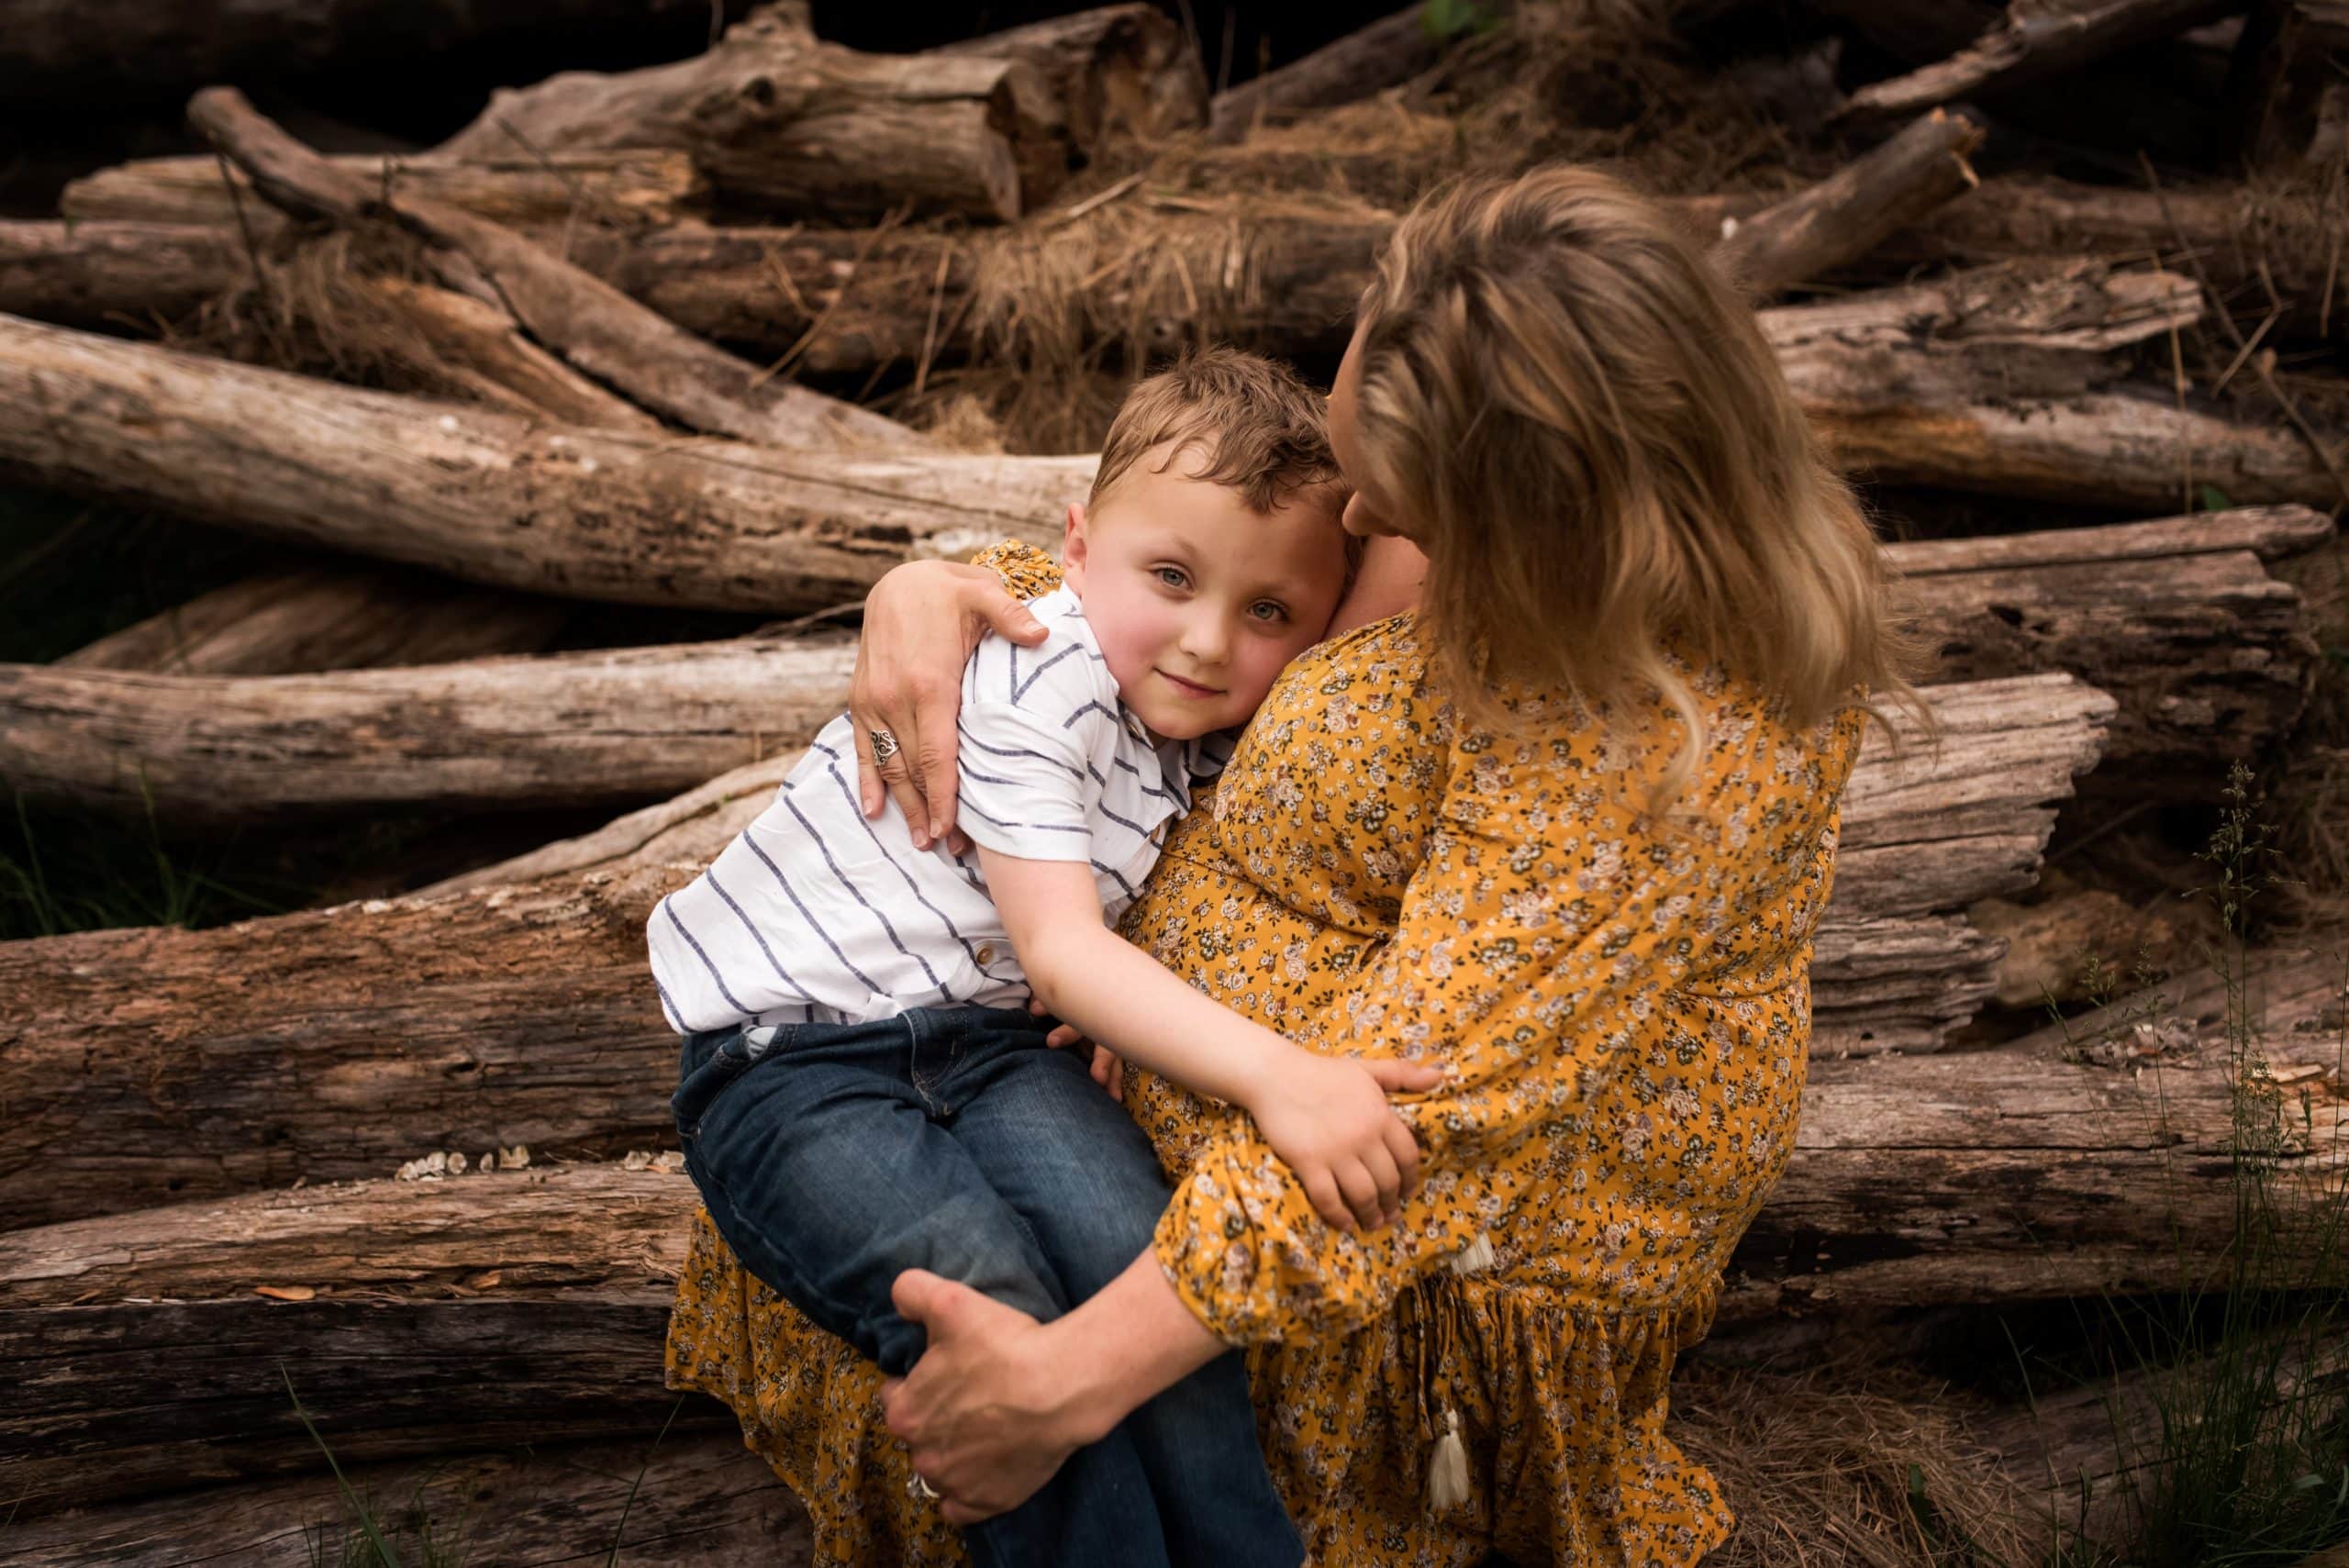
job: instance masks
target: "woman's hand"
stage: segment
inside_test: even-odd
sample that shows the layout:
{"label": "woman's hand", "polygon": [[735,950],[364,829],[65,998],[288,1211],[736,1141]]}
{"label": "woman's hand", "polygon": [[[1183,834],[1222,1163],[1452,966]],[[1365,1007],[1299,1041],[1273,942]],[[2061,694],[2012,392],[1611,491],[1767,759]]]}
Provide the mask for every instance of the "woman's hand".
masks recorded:
{"label": "woman's hand", "polygon": [[[889,797],[903,810],[918,847],[925,849],[953,831],[958,781],[956,721],[963,670],[982,636],[990,628],[1024,646],[1042,641],[1046,630],[985,568],[937,561],[904,563],[886,573],[869,593],[849,704],[854,733],[861,804],[867,817],[878,816]],[[885,767],[874,762],[871,736],[876,728],[894,735],[900,748]]]}
{"label": "woman's hand", "polygon": [[1022,1312],[939,1275],[914,1269],[899,1275],[891,1293],[898,1312],[927,1329],[927,1348],[908,1376],[884,1384],[883,1408],[892,1430],[910,1446],[914,1473],[940,1494],[942,1517],[959,1528],[1003,1513],[1023,1502],[1047,1483],[1073,1451],[1106,1432],[1091,1430],[1067,1399],[1070,1386],[1050,1329]]}
{"label": "woman's hand", "polygon": [[1391,1092],[1424,1092],[1442,1082],[1442,1068],[1392,1059],[1329,1059],[1295,1048],[1271,1062],[1242,1101],[1268,1144],[1295,1174],[1323,1219],[1340,1230],[1377,1228],[1399,1218],[1401,1202],[1418,1187],[1419,1152],[1410,1129],[1395,1113],[1386,1096]]}

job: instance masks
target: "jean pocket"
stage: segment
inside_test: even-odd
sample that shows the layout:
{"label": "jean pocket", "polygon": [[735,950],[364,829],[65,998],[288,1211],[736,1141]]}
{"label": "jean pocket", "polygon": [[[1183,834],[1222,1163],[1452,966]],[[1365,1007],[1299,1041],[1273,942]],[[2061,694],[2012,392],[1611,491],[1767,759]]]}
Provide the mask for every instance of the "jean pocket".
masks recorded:
{"label": "jean pocket", "polygon": [[772,1048],[772,1035],[763,1029],[756,1032],[764,1039],[753,1040],[753,1031],[740,1025],[685,1036],[681,1045],[680,1083],[670,1102],[681,1141],[696,1138],[709,1108],[723,1092]]}

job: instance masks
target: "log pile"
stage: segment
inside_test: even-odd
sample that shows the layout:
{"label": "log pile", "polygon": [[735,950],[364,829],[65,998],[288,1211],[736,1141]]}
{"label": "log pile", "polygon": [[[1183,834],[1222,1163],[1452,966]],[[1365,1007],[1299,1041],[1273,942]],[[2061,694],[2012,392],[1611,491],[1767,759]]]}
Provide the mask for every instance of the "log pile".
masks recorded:
{"label": "log pile", "polygon": [[[1742,0],[1683,0],[1680,41],[1545,6],[1411,7],[1213,95],[1196,37],[1155,6],[1118,4],[927,50],[886,54],[818,37],[803,4],[717,6],[724,28],[691,56],[508,83],[428,150],[323,153],[220,83],[313,46],[224,36],[199,48],[125,10],[112,68],[60,6],[0,42],[0,83],[112,71],[186,102],[195,150],[82,172],[46,216],[0,219],[0,477],[252,533],[286,549],[269,569],[44,663],[0,662],[0,780],[14,795],[198,829],[397,813],[616,813],[606,825],[395,895],[201,929],[115,929],[0,944],[0,1363],[22,1396],[0,1412],[11,1562],[306,1561],[295,1522],[332,1500],[286,1378],[343,1465],[387,1490],[449,1485],[474,1498],[484,1553],[607,1546],[640,1463],[629,1560],[696,1564],[802,1551],[797,1508],[710,1404],[674,1407],[657,1369],[693,1189],[663,1162],[675,1047],[649,995],[645,914],[741,828],[845,696],[853,644],[833,619],[893,564],[1016,538],[1048,546],[1091,479],[1098,424],[1019,423],[1029,395],[1080,409],[1102,384],[1195,341],[1233,341],[1328,372],[1404,195],[1446,174],[1567,151],[1629,150],[1752,299],[1790,387],[1884,522],[1939,741],[1896,719],[1872,734],[1846,795],[1835,890],[1816,939],[1810,1075],[1792,1163],[1734,1256],[1725,1327],[2177,1288],[2218,1276],[2234,1241],[2244,1088],[2294,1108],[2299,1132],[2261,1155],[2314,1194],[2339,1182],[2341,962],[2321,940],[2260,954],[2261,1069],[2230,1059],[2242,989],[2182,981],[2031,1033],[2010,1013],[2030,989],[2002,935],[2077,928],[2033,893],[2045,857],[2209,806],[2231,769],[2287,755],[2339,638],[2319,578],[2349,485],[2339,180],[2349,120],[2330,6],[2266,6],[2214,46],[2215,0],[2064,0],[2046,7],[1801,1],[1798,54],[1709,61],[1692,43]],[[1643,128],[1711,126],[1689,86],[1768,117],[1734,156],[1672,161]],[[2222,93],[2150,128],[2129,73],[2154,61]],[[709,622],[614,647],[593,606],[652,606]],[[373,21],[331,6],[316,48],[384,48]],[[2180,163],[2181,127],[2230,127],[2223,162]],[[432,22],[450,41],[500,32],[496,6]],[[958,395],[1000,421],[976,439],[941,414]],[[2099,1474],[2075,1432],[2054,1442],[2063,1477]],[[1609,120],[1610,71],[1654,104]],[[2077,897],[2105,929],[2129,901],[2102,887]]]}

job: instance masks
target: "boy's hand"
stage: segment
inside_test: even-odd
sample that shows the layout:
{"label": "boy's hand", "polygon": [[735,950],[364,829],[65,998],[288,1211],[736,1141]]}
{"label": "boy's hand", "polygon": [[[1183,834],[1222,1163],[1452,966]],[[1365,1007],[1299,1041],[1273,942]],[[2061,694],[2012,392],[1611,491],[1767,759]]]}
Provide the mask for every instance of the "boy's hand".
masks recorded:
{"label": "boy's hand", "polygon": [[[1090,1045],[1089,1072],[1095,1082],[1101,1084],[1113,1099],[1122,1101],[1123,1062],[1109,1048],[1089,1041],[1074,1026],[1059,1022],[1047,1035],[1046,1045],[1053,1049],[1064,1049],[1083,1045]],[[1041,999],[1031,996],[1027,1010],[1034,1017],[1045,1017],[1046,1009]]]}
{"label": "boy's hand", "polygon": [[1269,1144],[1296,1174],[1320,1215],[1341,1231],[1376,1228],[1399,1218],[1401,1201],[1418,1189],[1419,1150],[1408,1128],[1396,1114],[1387,1098],[1388,1090],[1422,1091],[1442,1082],[1442,1070],[1431,1064],[1321,1058],[1297,1049],[1275,1064],[1246,1105]]}

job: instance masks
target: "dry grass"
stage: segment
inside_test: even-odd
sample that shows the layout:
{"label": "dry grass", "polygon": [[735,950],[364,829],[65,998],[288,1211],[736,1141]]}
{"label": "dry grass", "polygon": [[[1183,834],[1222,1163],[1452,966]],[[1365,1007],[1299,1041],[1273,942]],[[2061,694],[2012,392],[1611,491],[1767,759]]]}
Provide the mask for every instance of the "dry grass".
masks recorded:
{"label": "dry grass", "polygon": [[1795,1376],[1697,1365],[1686,1366],[1675,1383],[1673,1435],[1686,1451],[1713,1472],[1740,1523],[1728,1542],[1706,1561],[1710,1568],[1979,1568],[2036,1562],[2039,1542],[2021,1521],[2029,1500],[1965,1432],[1965,1409],[1937,1385],[1880,1367],[1865,1373],[1823,1370]]}

